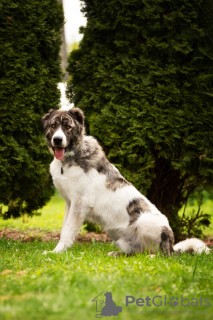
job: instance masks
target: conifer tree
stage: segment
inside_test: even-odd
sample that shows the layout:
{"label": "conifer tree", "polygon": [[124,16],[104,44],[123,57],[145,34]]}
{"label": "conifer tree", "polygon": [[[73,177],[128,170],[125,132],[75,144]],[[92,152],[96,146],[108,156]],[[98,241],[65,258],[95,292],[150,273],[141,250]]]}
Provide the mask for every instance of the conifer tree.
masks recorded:
{"label": "conifer tree", "polygon": [[47,0],[43,1],[35,0],[0,0],[0,58],[1,64],[0,83],[0,202],[9,208],[3,215],[4,219],[12,216],[16,217],[26,213],[32,215],[49,200],[54,191],[49,173],[49,165],[51,158],[45,142],[41,121],[41,117],[51,108],[58,108],[60,96],[57,85],[61,75],[59,54],[61,39],[61,29],[63,25],[63,12],[62,7],[57,0]]}
{"label": "conifer tree", "polygon": [[[68,92],[71,101],[84,110],[86,116],[87,132],[95,136],[100,142],[110,160],[121,170],[122,174],[153,202],[168,218],[178,238],[185,222],[179,220],[178,211],[194,191],[205,189],[208,183],[212,183],[213,173],[213,67],[213,33],[212,4],[210,0],[83,0],[83,11],[87,19],[87,26],[80,29],[84,36],[78,49],[73,51],[69,57],[68,70],[71,76]],[[207,216],[199,214],[195,217],[200,223],[208,224]]]}

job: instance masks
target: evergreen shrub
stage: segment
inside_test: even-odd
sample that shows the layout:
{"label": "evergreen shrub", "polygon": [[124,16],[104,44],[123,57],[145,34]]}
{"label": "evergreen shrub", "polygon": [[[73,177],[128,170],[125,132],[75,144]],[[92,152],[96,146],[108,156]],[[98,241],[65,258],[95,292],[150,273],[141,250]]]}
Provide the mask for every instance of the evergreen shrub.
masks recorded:
{"label": "evergreen shrub", "polygon": [[7,212],[3,212],[3,217],[7,218],[11,216],[17,217],[24,213],[33,214],[49,200],[54,191],[49,173],[49,165],[51,158],[45,142],[41,121],[41,117],[51,108],[58,108],[60,96],[57,85],[61,78],[60,60],[59,56],[61,40],[61,29],[63,25],[63,12],[62,7],[57,0],[0,0],[0,62],[1,66],[0,85],[0,202],[8,207]]}
{"label": "evergreen shrub", "polygon": [[[69,99],[83,110],[86,116],[87,132],[95,136],[101,143],[108,157],[120,170],[125,177],[129,180],[159,208],[168,217],[178,239],[184,230],[184,219],[180,220],[178,212],[193,191],[206,189],[208,184],[213,182],[213,89],[213,4],[210,0],[84,0],[82,10],[87,18],[87,26],[81,28],[83,38],[78,49],[70,53],[68,71],[71,76],[68,89]],[[201,224],[209,225],[208,216],[199,214],[196,220]]]}

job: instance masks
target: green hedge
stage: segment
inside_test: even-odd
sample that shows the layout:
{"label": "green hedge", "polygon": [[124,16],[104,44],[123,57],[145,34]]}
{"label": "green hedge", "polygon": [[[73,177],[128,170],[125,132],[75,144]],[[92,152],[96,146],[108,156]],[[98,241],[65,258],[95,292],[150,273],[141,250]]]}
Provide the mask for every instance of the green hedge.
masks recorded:
{"label": "green hedge", "polygon": [[59,55],[61,40],[61,29],[63,25],[63,12],[62,7],[57,0],[1,0],[0,5],[0,61],[1,65],[0,86],[0,202],[8,207],[8,211],[2,215],[6,218],[12,216],[16,217],[24,213],[33,214],[48,201],[53,193],[53,188],[49,173],[49,165],[51,157],[45,143],[41,122],[41,118],[49,109],[58,107],[60,96],[57,85],[61,78],[60,60]]}
{"label": "green hedge", "polygon": [[[210,0],[85,0],[83,11],[88,20],[86,28],[80,28],[84,36],[78,49],[73,51],[69,57],[68,70],[71,76],[68,92],[71,101],[84,110],[86,116],[87,132],[97,137],[109,158],[121,171],[125,177],[129,180],[167,215],[178,238],[185,222],[180,222],[177,212],[196,188],[206,188],[207,183],[211,183],[213,176],[213,73],[213,12],[213,6]],[[199,216],[198,221],[208,224],[207,217]]]}

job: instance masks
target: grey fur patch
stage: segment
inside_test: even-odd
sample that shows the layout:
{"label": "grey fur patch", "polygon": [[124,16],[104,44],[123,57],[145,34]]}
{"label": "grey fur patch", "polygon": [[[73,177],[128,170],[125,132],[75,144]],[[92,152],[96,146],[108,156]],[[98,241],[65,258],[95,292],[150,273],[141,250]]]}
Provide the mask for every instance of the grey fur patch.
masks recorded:
{"label": "grey fur patch", "polygon": [[173,247],[174,243],[174,237],[173,233],[171,229],[167,227],[162,227],[161,238],[160,249],[164,254],[168,254],[170,256],[174,251]]}
{"label": "grey fur patch", "polygon": [[142,246],[140,237],[137,232],[136,230],[135,232],[135,227],[133,225],[129,225],[123,234],[122,240],[123,239],[131,248],[131,252],[142,252]]}
{"label": "grey fur patch", "polygon": [[108,236],[114,241],[115,241],[115,246],[117,242],[122,239],[125,242],[131,247],[133,253],[134,252],[141,252],[142,250],[141,241],[139,236],[135,227],[131,226],[126,227],[128,228],[122,229],[110,229],[106,230]]}
{"label": "grey fur patch", "polygon": [[128,207],[127,205],[126,209],[130,217],[129,222],[130,225],[134,223],[137,220],[141,213],[148,211],[151,211],[149,206],[147,202],[143,199],[139,198],[137,199],[133,199],[133,200],[129,202]]}
{"label": "grey fur patch", "polygon": [[78,166],[80,166],[84,171],[86,173],[91,169],[93,168],[97,170],[97,166],[98,167],[102,157],[103,157],[103,153],[102,149],[99,145],[96,140],[91,138],[89,144],[89,141],[85,141],[83,142],[84,146],[75,154],[74,159],[74,160]]}
{"label": "grey fur patch", "polygon": [[74,152],[73,155],[65,158],[64,163],[68,163],[69,167],[73,166],[71,165],[76,165],[82,168],[86,174],[92,168],[98,170],[96,171],[100,171],[99,168],[100,167],[102,162],[102,158],[105,156],[103,151],[101,147],[93,137],[88,136],[84,136],[84,138],[81,144],[78,149],[73,149]]}
{"label": "grey fur patch", "polygon": [[132,184],[129,182],[124,178],[120,175],[116,175],[113,177],[107,177],[106,184],[106,188],[112,190],[112,191],[116,191],[119,188],[121,188]]}
{"label": "grey fur patch", "polygon": [[92,168],[96,170],[101,174],[104,174],[106,177],[106,188],[110,190],[115,191],[119,188],[132,184],[126,180],[115,168],[108,160],[104,152],[101,147],[96,140],[92,137],[86,137],[85,135],[81,148],[75,152],[73,157],[69,157],[65,160],[69,166],[76,165],[80,166],[86,174]]}
{"label": "grey fur patch", "polygon": [[126,180],[120,173],[108,160],[104,153],[104,157],[101,160],[97,169],[97,171],[106,175],[106,188],[110,190],[115,191],[120,188],[124,187],[128,185],[131,185],[131,183]]}
{"label": "grey fur patch", "polygon": [[[189,246],[191,247],[187,247],[189,248],[184,252],[189,253],[194,253],[195,251],[193,247],[194,246]],[[181,250],[180,251],[181,253]]]}
{"label": "grey fur patch", "polygon": [[124,236],[124,234],[123,230],[119,229],[108,229],[107,232],[107,234],[110,238],[111,239],[116,242],[118,240]]}
{"label": "grey fur patch", "polygon": [[131,246],[132,250],[132,252],[138,252],[138,253],[142,252],[142,248],[141,241],[135,234],[132,238],[128,237],[125,238],[126,242]]}

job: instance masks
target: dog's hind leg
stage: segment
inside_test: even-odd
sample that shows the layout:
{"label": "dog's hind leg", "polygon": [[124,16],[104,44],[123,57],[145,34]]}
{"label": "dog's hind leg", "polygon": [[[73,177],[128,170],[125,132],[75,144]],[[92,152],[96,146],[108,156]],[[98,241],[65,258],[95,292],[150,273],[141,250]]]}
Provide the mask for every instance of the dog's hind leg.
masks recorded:
{"label": "dog's hind leg", "polygon": [[170,256],[174,251],[173,247],[174,243],[174,237],[173,233],[171,229],[167,227],[163,227],[162,229],[161,236],[160,248],[161,252]]}
{"label": "dog's hind leg", "polygon": [[145,251],[150,254],[156,254],[157,252],[161,252],[170,256],[173,251],[174,236],[167,219],[164,215],[160,214],[144,213],[139,217],[135,223],[141,240],[141,246],[143,247],[143,251]]}
{"label": "dog's hind leg", "polygon": [[127,255],[128,256],[133,255],[136,253],[137,253],[141,252],[141,248],[139,240],[137,242],[137,237],[135,241],[133,241],[126,239],[121,238],[115,242],[115,244],[121,251],[122,252],[117,251],[113,251],[108,253],[108,255],[113,256]]}
{"label": "dog's hind leg", "polygon": [[113,252],[109,252],[108,255],[111,256],[118,257],[122,255],[123,255],[123,253],[118,251],[111,251]]}

